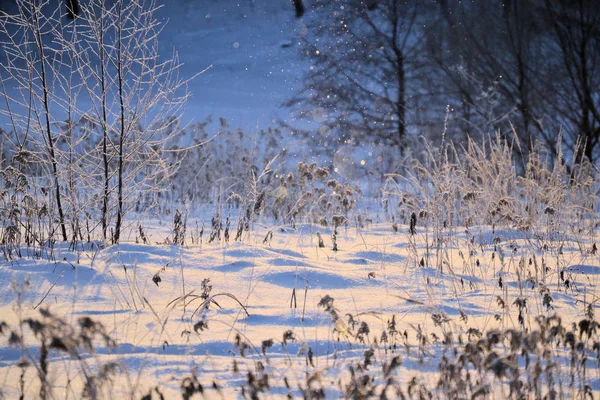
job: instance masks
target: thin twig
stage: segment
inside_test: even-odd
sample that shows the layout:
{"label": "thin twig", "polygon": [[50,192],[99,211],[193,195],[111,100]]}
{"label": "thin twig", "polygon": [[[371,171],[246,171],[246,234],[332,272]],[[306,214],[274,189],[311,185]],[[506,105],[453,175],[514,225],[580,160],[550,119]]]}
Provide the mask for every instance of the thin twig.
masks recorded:
{"label": "thin twig", "polygon": [[50,292],[54,287],[60,278],[61,279],[64,275],[64,270],[58,278],[57,276],[57,278],[49,289],[43,297],[36,306],[33,307],[34,310],[41,305]]}

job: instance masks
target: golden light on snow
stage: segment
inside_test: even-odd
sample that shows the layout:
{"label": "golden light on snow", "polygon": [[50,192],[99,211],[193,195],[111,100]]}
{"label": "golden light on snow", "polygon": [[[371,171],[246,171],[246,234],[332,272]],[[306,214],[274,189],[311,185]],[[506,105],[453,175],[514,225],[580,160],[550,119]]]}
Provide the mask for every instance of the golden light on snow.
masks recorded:
{"label": "golden light on snow", "polygon": [[361,160],[360,163],[360,164],[364,166],[366,163],[366,161],[365,160]]}

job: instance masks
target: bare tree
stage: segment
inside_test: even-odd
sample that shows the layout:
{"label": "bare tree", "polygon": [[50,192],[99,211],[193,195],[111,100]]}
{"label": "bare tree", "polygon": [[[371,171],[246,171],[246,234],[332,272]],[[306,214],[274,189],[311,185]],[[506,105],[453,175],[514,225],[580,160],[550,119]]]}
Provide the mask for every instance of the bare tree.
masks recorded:
{"label": "bare tree", "polygon": [[176,56],[165,61],[159,58],[158,49],[158,36],[160,32],[160,25],[155,19],[154,14],[157,9],[156,3],[152,0],[146,1],[116,2],[113,8],[116,21],[115,28],[115,51],[110,54],[109,62],[116,74],[115,96],[118,101],[115,130],[117,135],[116,178],[117,211],[113,242],[119,242],[125,214],[134,206],[133,200],[140,190],[154,190],[157,184],[169,177],[173,170],[169,168],[164,151],[173,144],[173,137],[179,133],[178,118],[171,118],[180,113],[187,97],[185,89],[186,81],[181,80],[177,74],[179,65]]}
{"label": "bare tree", "polygon": [[553,82],[553,101],[548,104],[549,111],[555,114],[559,123],[564,131],[564,135],[571,150],[575,152],[578,146],[582,146],[584,155],[593,163],[597,160],[600,143],[600,8],[596,0],[587,0],[569,1],[565,0],[543,0],[543,13],[550,26],[551,45],[549,54],[554,54],[553,70],[548,71],[547,80]]}
{"label": "bare tree", "polygon": [[402,147],[409,130],[431,137],[426,128],[446,119],[445,109],[449,117],[443,131],[451,138],[481,138],[497,132],[515,143],[514,149],[522,164],[526,165],[528,155],[538,141],[556,156],[558,132],[572,153],[585,148],[584,155],[593,162],[597,159],[600,142],[600,67],[600,7],[592,0],[554,0],[467,2],[456,0],[437,0],[431,3],[395,1],[321,0],[313,3],[305,19],[308,23],[308,34],[302,40],[301,55],[312,63],[302,90],[286,104],[294,111],[294,117],[314,121],[306,133],[318,144],[332,143],[330,132],[342,143],[349,140],[391,144]]}
{"label": "bare tree", "polygon": [[516,131],[524,145],[523,156],[533,147],[533,137],[540,136],[543,131],[541,103],[538,91],[541,82],[539,72],[544,66],[545,39],[542,23],[536,18],[537,8],[532,2],[510,2],[504,5],[499,2],[464,4],[458,1],[439,0],[440,19],[433,33],[428,36],[428,52],[434,65],[444,76],[442,85],[446,88],[449,102],[458,112],[460,128],[474,138],[497,130],[510,137]]}
{"label": "bare tree", "polygon": [[[153,0],[116,0],[109,8],[103,0],[91,0],[79,5],[79,15],[74,21],[61,18],[60,10],[46,2],[40,4],[35,0],[19,0],[19,15],[4,14],[1,27],[8,38],[2,45],[4,56],[2,84],[7,116],[11,118],[18,147],[33,149],[38,163],[45,167],[54,186],[58,218],[63,240],[68,238],[65,217],[67,210],[71,216],[72,239],[82,238],[80,216],[94,217],[101,210],[99,218],[88,229],[88,239],[96,224],[102,227],[102,239],[107,241],[109,225],[114,223],[111,239],[115,243],[120,241],[127,213],[135,207],[144,209],[140,203],[145,193],[163,190],[177,163],[168,153],[180,131],[178,118],[187,97],[186,82],[178,76],[179,64],[175,52],[171,58],[159,58],[158,36],[162,25],[154,18],[158,7]],[[66,211],[62,194],[65,189],[68,194]],[[16,92],[5,89],[9,86],[17,88]]]}
{"label": "bare tree", "polygon": [[349,139],[393,145],[400,149],[404,148],[408,127],[410,123],[407,112],[420,95],[419,90],[422,79],[420,48],[422,38],[419,26],[422,3],[415,1],[401,3],[394,0],[378,1],[376,7],[359,0],[333,1],[318,1],[311,9],[308,34],[302,41],[301,56],[312,63],[302,90],[286,104],[294,110],[296,117],[312,120],[321,125],[320,131],[335,132],[341,142]]}
{"label": "bare tree", "polygon": [[467,3],[449,0],[439,0],[440,22],[433,33],[428,36],[428,51],[434,64],[445,76],[441,83],[447,90],[449,103],[462,110],[462,119],[468,123],[462,129],[472,134],[476,129],[486,133],[497,129],[510,138],[515,132],[525,147],[514,146],[522,158],[523,165],[536,140],[541,140],[551,152],[556,152],[558,133],[562,131],[564,141],[572,152],[576,152],[580,137],[588,160],[594,160],[598,141],[598,97],[593,95],[600,89],[600,80],[597,66],[600,62],[598,26],[600,22],[599,9],[593,1],[579,1],[575,2],[550,0]]}
{"label": "bare tree", "polygon": [[13,103],[13,108],[7,105],[7,112],[10,116],[15,130],[23,130],[23,144],[30,135],[38,140],[36,148],[43,153],[38,153],[37,159],[48,167],[58,214],[59,226],[63,240],[67,240],[67,235],[60,182],[57,150],[55,146],[56,138],[52,128],[54,119],[52,115],[54,83],[57,75],[55,60],[60,59],[61,48],[51,41],[55,31],[53,22],[59,19],[56,12],[45,15],[44,11],[48,11],[48,1],[41,2],[26,0],[17,0],[18,14],[1,13],[0,18],[0,30],[5,38],[1,44],[4,58],[0,66],[2,86],[15,85],[19,88],[17,96],[9,99],[5,90],[4,92],[6,103]]}

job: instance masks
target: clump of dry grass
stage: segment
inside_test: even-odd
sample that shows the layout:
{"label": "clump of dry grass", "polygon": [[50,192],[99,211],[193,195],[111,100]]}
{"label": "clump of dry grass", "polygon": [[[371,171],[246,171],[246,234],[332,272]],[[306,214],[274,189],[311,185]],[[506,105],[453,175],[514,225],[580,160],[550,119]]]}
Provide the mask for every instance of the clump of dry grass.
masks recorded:
{"label": "clump of dry grass", "polygon": [[185,245],[185,239],[187,227],[187,215],[184,217],[179,209],[176,209],[174,216],[173,223],[173,238],[172,243],[176,245]]}
{"label": "clump of dry grass", "polygon": [[350,216],[360,198],[361,194],[358,188],[331,178],[329,170],[325,167],[320,167],[314,162],[309,164],[302,161],[297,164],[296,171],[276,173],[269,169],[254,179],[255,187],[250,191],[255,217],[271,216],[276,225],[288,224],[295,229],[297,222],[301,221],[326,227],[332,225],[335,229],[352,220]]}
{"label": "clump of dry grass", "polygon": [[[486,397],[490,394],[501,395],[512,398],[561,398],[574,396],[585,399],[593,391],[590,385],[588,369],[595,370],[600,367],[600,348],[598,324],[595,320],[584,318],[570,328],[564,325],[558,316],[541,316],[536,318],[536,328],[529,330],[506,329],[502,330],[491,330],[481,337],[459,346],[450,346],[443,356],[439,366],[439,379],[436,389],[454,399]],[[562,357],[569,359],[565,366],[561,361]]]}
{"label": "clump of dry grass", "polygon": [[435,231],[463,226],[467,229],[476,226],[508,227],[528,233],[542,244],[551,239],[571,233],[578,235],[591,233],[596,226],[594,207],[598,200],[597,169],[584,159],[577,163],[579,153],[582,149],[574,148],[571,160],[564,160],[560,139],[557,146],[558,159],[553,159],[538,143],[529,154],[525,165],[519,166],[513,156],[517,143],[510,143],[498,135],[479,143],[469,139],[465,148],[448,144],[435,151],[426,143],[423,161],[414,160],[412,169],[406,176],[388,175],[382,190],[383,206],[388,216],[413,227],[412,214],[426,213],[432,222]]}
{"label": "clump of dry grass", "polygon": [[[5,260],[9,261],[24,257],[28,257],[53,259],[54,235],[58,228],[55,220],[51,216],[53,211],[46,195],[46,188],[36,187],[30,183],[31,179],[18,167],[9,166],[0,170],[0,252]],[[24,162],[24,159],[31,156],[28,152],[23,151],[14,157],[15,163]]]}
{"label": "clump of dry grass", "polygon": [[[108,334],[104,326],[88,317],[79,317],[75,323],[70,323],[65,319],[51,312],[49,308],[40,308],[38,317],[20,318],[23,314],[20,301],[23,291],[27,290],[29,283],[26,281],[15,287],[17,291],[17,313],[19,317],[18,326],[12,326],[0,320],[0,336],[4,336],[10,346],[21,350],[23,356],[17,365],[21,370],[20,384],[21,396],[25,394],[26,386],[32,383],[25,381],[26,370],[31,368],[35,370],[40,388],[39,395],[40,399],[54,398],[53,387],[49,380],[50,369],[63,367],[51,363],[52,354],[64,354],[77,362],[79,372],[83,380],[82,398],[98,398],[110,392],[111,377],[117,374],[120,370],[119,364],[112,361],[93,367],[84,355],[95,353],[96,349],[103,346],[107,348],[115,348],[117,344]],[[31,349],[37,347],[37,352]]]}

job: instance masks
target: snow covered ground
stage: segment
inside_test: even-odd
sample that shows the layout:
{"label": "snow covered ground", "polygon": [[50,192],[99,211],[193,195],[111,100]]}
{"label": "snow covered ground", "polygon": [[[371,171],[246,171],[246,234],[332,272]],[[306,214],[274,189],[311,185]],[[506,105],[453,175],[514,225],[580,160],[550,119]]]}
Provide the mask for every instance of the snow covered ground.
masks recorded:
{"label": "snow covered ground", "polygon": [[279,120],[287,120],[287,112],[279,106],[300,88],[302,73],[310,66],[298,60],[297,43],[302,34],[306,34],[306,29],[301,20],[296,20],[292,5],[287,2],[236,1],[199,2],[187,0],[169,3],[157,13],[157,18],[165,22],[161,53],[169,56],[174,48],[183,64],[182,77],[189,77],[208,68],[206,72],[190,82],[189,90],[192,95],[188,103],[185,119],[200,121],[210,114],[216,119],[222,117],[229,121],[233,127],[249,132],[276,126]]}
{"label": "snow covered ground", "polygon": [[[79,397],[83,386],[82,366],[91,376],[108,361],[115,361],[119,372],[103,389],[114,398],[140,397],[156,386],[168,398],[180,396],[182,379],[195,373],[210,398],[231,397],[248,393],[248,371],[259,378],[263,372],[268,375],[267,397],[301,394],[300,389],[315,372],[328,397],[337,397],[352,380],[347,367],[363,361],[365,350],[374,349],[370,371],[380,371],[398,355],[402,364],[390,374],[406,388],[414,376],[432,390],[437,387],[437,365],[452,346],[442,344],[447,334],[464,341],[497,328],[538,330],[534,316],[559,314],[567,330],[591,311],[598,313],[599,260],[590,237],[550,242],[510,229],[494,232],[486,226],[445,232],[438,246],[432,238],[432,232],[419,227],[413,237],[405,225],[395,234],[388,223],[340,227],[337,237],[338,251],[333,251],[328,228],[305,225],[277,228],[265,242],[266,230],[256,230],[239,241],[207,243],[208,233],[197,243],[180,246],[156,244],[172,234],[167,227],[147,221],[150,245],[129,242],[105,248],[92,244],[77,245],[75,251],[62,244],[53,250],[52,261],[28,257],[0,263],[0,318],[14,328],[27,318],[39,318],[43,308],[75,325],[84,315],[102,323],[117,346],[113,348],[97,341],[94,354],[80,349],[79,359],[51,349],[48,377],[54,398]],[[20,359],[39,364],[39,343],[26,328],[24,351],[0,341],[0,390],[6,398],[19,397]],[[36,369],[30,365],[25,374],[25,397],[36,397],[39,391]],[[600,377],[597,360],[584,361],[588,369],[585,382],[598,394]],[[556,378],[568,383],[571,370],[568,361],[555,369]],[[562,387],[567,398],[581,393],[581,382],[576,380],[573,387]],[[492,390],[500,399],[510,391],[491,378]],[[29,288],[21,289],[19,308],[14,283],[30,280]],[[386,383],[382,373],[375,372],[378,386]],[[326,310],[327,296],[333,298],[332,309]],[[212,289],[203,298],[203,282]],[[317,231],[326,245],[319,249]],[[526,304],[521,315],[518,300]],[[552,300],[543,296],[547,288]]]}

